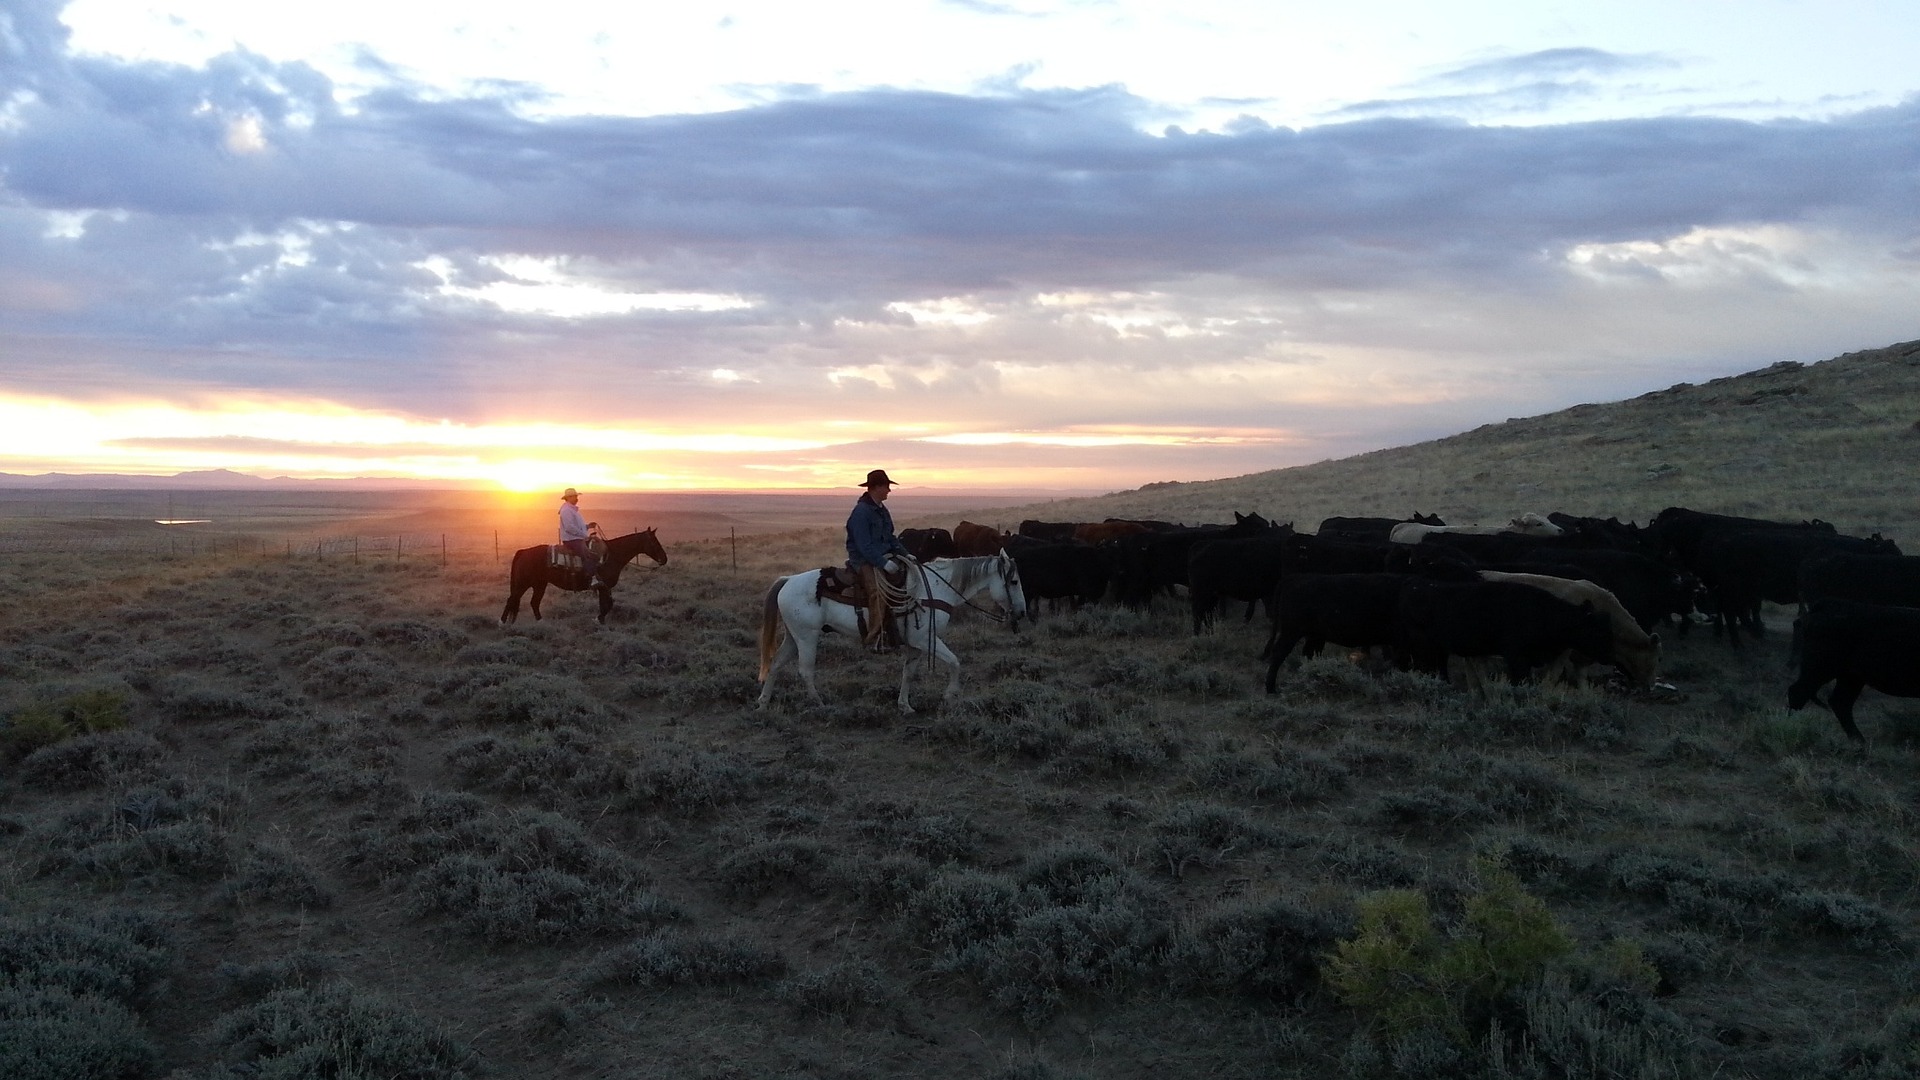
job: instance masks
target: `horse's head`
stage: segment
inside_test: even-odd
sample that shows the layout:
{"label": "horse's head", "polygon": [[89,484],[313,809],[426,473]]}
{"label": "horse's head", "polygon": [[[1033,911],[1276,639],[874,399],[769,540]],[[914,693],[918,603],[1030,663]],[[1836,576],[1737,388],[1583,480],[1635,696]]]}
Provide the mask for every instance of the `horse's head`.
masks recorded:
{"label": "horse's head", "polygon": [[611,585],[616,581],[621,570],[638,555],[645,554],[659,565],[666,565],[667,555],[652,527],[642,531],[622,535],[606,541],[606,555],[600,576]]}
{"label": "horse's head", "polygon": [[1009,626],[1017,631],[1019,620],[1027,615],[1026,600],[1017,562],[1012,556],[1003,552],[995,557],[996,574],[992,575],[996,594],[994,598],[1009,614]]}
{"label": "horse's head", "polygon": [[650,527],[634,535],[639,543],[638,553],[647,555],[658,565],[665,566],[668,561],[668,556],[657,536],[655,528]]}

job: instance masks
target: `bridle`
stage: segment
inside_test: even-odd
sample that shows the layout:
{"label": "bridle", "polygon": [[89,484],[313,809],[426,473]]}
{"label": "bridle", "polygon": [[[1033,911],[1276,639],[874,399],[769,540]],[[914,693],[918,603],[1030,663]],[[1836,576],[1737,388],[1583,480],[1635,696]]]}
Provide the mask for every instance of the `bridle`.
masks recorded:
{"label": "bridle", "polygon": [[[983,607],[976,603],[950,581],[925,563],[919,563],[919,567],[923,574],[929,575],[945,584],[961,601],[964,605],[981,613],[995,622],[1006,622],[1012,617],[1010,612],[1003,612]],[[913,603],[919,603],[952,613],[952,605],[932,598],[930,588],[924,602],[919,598],[913,598]],[[1010,595],[1012,586],[1002,573],[1002,585]]]}

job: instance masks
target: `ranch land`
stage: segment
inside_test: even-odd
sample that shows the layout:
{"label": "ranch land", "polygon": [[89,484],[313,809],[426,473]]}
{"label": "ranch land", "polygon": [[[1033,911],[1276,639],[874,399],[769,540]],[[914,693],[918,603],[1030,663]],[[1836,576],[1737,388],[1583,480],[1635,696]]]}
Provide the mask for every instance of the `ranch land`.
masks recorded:
{"label": "ranch land", "polygon": [[[1264,620],[1231,613],[1197,636],[1183,603],[1046,611],[1017,631],[964,612],[947,637],[963,664],[959,696],[936,708],[940,679],[915,672],[915,715],[895,708],[901,661],[830,640],[821,651],[821,705],[787,682],[756,711],[757,628],[765,589],[777,576],[840,561],[845,492],[751,530],[753,506],[719,508],[737,521],[608,520],[659,528],[671,561],[629,568],[604,626],[586,594],[548,593],[544,620],[499,625],[507,568],[493,545],[544,541],[545,498],[518,529],[461,504],[251,508],[206,533],[154,533],[161,510],[68,506],[47,492],[0,500],[0,560],[11,586],[0,616],[0,1077],[479,1077],[654,1078],[1679,1077],[1881,1080],[1920,1075],[1920,705],[1868,691],[1857,714],[1870,748],[1854,749],[1825,710],[1787,710],[1789,607],[1769,607],[1767,636],[1736,651],[1705,628],[1662,630],[1662,688],[1497,686],[1481,698],[1440,680],[1328,656],[1289,663],[1265,693]],[[1310,531],[1324,516],[1433,513],[1464,523],[1553,510],[1644,522],[1666,505],[1790,520],[1816,518],[1920,552],[1920,342],[1485,427],[1431,443],[1254,476],[1016,507],[934,506],[898,514],[901,526],[1142,517],[1201,522],[1253,511]]]}

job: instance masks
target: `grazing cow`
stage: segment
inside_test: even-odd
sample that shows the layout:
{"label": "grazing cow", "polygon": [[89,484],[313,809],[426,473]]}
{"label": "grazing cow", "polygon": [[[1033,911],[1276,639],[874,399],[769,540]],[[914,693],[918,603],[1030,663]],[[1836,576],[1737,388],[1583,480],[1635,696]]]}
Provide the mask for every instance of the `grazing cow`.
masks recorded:
{"label": "grazing cow", "polygon": [[1405,544],[1416,544],[1432,533],[1446,533],[1462,535],[1491,535],[1501,533],[1517,533],[1536,536],[1560,536],[1562,529],[1537,513],[1525,513],[1500,526],[1456,525],[1440,526],[1424,525],[1413,522],[1404,522],[1394,527],[1389,535],[1390,542]]}
{"label": "grazing cow", "polygon": [[940,528],[917,528],[900,531],[899,538],[902,544],[917,561],[924,562],[939,558],[953,558],[959,555],[953,537],[948,530]]}
{"label": "grazing cow", "polygon": [[1048,543],[1027,537],[1009,538],[1006,551],[1016,562],[1026,598],[1029,617],[1033,617],[1037,599],[1068,600],[1076,611],[1081,604],[1098,602],[1106,592],[1110,573],[1110,551],[1074,543]]}
{"label": "grazing cow", "polygon": [[1695,551],[1696,572],[1725,623],[1729,643],[1737,648],[1742,624],[1756,637],[1760,636],[1760,603],[1794,604],[1800,602],[1799,583],[1801,565],[1810,559],[1831,554],[1899,555],[1897,546],[1881,537],[1859,538],[1810,529],[1759,528],[1714,530],[1702,538]]}
{"label": "grazing cow", "polygon": [[1472,583],[1424,582],[1408,585],[1401,594],[1398,614],[1400,629],[1417,666],[1442,673],[1448,656],[1475,658],[1497,655],[1504,659],[1510,682],[1519,683],[1537,668],[1572,650],[1603,662],[1613,662],[1613,622],[1608,616],[1589,605],[1572,605],[1536,587],[1510,582],[1483,581]]}
{"label": "grazing cow", "polygon": [[1047,522],[1034,519],[1026,519],[1021,522],[1018,528],[1018,535],[1052,542],[1064,542],[1073,540],[1077,524],[1070,522]]}
{"label": "grazing cow", "polygon": [[1798,584],[1800,602],[1810,605],[1822,598],[1835,598],[1905,607],[1920,607],[1920,557],[1888,554],[1829,553],[1810,557],[1800,564]]}
{"label": "grazing cow", "polygon": [[1279,581],[1270,604],[1271,630],[1263,655],[1268,661],[1266,692],[1275,693],[1280,666],[1296,645],[1304,642],[1303,657],[1317,656],[1327,642],[1358,648],[1385,646],[1396,650],[1396,663],[1403,669],[1407,666],[1401,643],[1398,612],[1402,590],[1423,579],[1404,574],[1375,573],[1287,574]]}
{"label": "grazing cow", "polygon": [[[1577,605],[1587,605],[1607,615],[1611,629],[1612,660],[1633,687],[1651,690],[1658,671],[1660,642],[1658,636],[1647,633],[1611,592],[1590,581],[1526,573],[1509,573],[1487,570],[1479,573],[1482,580],[1512,582],[1537,588],[1563,601]],[[1576,671],[1595,658],[1576,653],[1570,658]]]}
{"label": "grazing cow", "polygon": [[1433,515],[1422,515],[1417,513],[1407,518],[1365,517],[1348,517],[1334,516],[1324,519],[1317,528],[1315,535],[1328,539],[1374,542],[1387,542],[1394,527],[1405,522],[1437,526],[1446,524],[1440,517]]}
{"label": "grazing cow", "polygon": [[1077,524],[1074,528],[1072,539],[1080,543],[1091,545],[1097,545],[1122,536],[1135,535],[1151,531],[1146,525],[1131,521],[1110,521],[1106,522]]}
{"label": "grazing cow", "polygon": [[1865,739],[1853,721],[1852,709],[1863,689],[1869,687],[1897,697],[1920,697],[1920,609],[1825,599],[1815,602],[1796,624],[1796,637],[1803,641],[1799,676],[1788,689],[1788,708],[1797,710],[1810,701],[1819,702],[1815,693],[1829,681],[1835,685],[1827,703],[1851,741],[1864,745]]}
{"label": "grazing cow", "polygon": [[978,557],[999,554],[1003,547],[1003,534],[993,527],[962,520],[953,531],[954,544],[961,558]]}

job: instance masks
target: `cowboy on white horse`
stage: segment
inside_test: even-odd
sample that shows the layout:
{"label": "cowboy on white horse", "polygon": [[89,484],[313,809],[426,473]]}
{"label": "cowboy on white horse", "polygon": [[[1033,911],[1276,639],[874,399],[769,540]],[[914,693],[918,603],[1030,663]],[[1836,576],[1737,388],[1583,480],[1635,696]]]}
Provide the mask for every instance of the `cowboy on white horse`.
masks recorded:
{"label": "cowboy on white horse", "polygon": [[894,484],[882,468],[869,471],[863,485],[865,492],[855,504],[846,524],[847,565],[857,575],[865,597],[867,616],[866,636],[863,643],[874,653],[892,652],[891,612],[882,572],[889,560],[897,557],[911,560],[911,555],[896,536],[891,516],[884,504]]}

